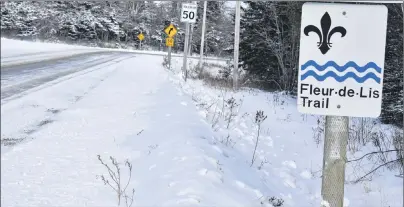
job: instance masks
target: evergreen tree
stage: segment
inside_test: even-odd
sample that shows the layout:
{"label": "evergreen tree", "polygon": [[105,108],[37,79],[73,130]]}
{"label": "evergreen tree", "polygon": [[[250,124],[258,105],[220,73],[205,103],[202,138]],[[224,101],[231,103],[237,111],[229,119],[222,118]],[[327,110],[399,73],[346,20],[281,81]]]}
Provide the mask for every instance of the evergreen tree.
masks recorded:
{"label": "evergreen tree", "polygon": [[300,34],[300,25],[301,3],[295,2],[247,2],[247,8],[243,9],[241,28],[240,57],[243,67],[255,82],[260,82],[262,86],[267,88],[284,90],[288,92],[294,92],[296,87],[298,62],[298,49]]}
{"label": "evergreen tree", "polygon": [[[216,55],[222,55],[223,49],[227,47],[232,44],[232,39],[229,39],[230,31],[234,30],[234,24],[226,13],[225,10],[225,2],[217,1],[208,1],[207,4],[206,18],[205,39],[205,52]],[[198,2],[198,7],[197,14],[198,16],[197,21],[194,25],[193,37],[192,42],[193,48],[193,52],[199,53],[200,51],[201,34],[202,30],[203,16],[203,2]]]}
{"label": "evergreen tree", "polygon": [[389,10],[388,20],[387,37],[385,59],[385,65],[383,91],[383,96],[381,120],[385,123],[393,124],[401,127],[403,123],[403,35],[403,26],[402,22],[403,14],[400,5],[388,4],[387,6]]}
{"label": "evergreen tree", "polygon": [[[241,29],[240,40],[240,59],[242,63],[242,67],[246,70],[249,77],[255,81],[268,81],[273,78],[278,77],[277,72],[274,68],[276,68],[276,62],[275,58],[272,53],[268,48],[266,44],[263,43],[263,40],[259,33],[265,27],[269,27],[268,23],[265,19],[265,16],[268,15],[267,10],[268,2],[247,2],[247,8],[242,8],[242,13],[243,13],[240,24]],[[272,87],[276,87],[275,85],[271,85]]]}
{"label": "evergreen tree", "polygon": [[[173,50],[178,53],[183,51],[184,43],[185,25],[180,22],[180,11],[182,2],[155,2],[151,1],[137,2],[109,1],[105,2],[93,2],[57,1],[55,2],[5,2],[1,8],[2,15],[1,24],[2,36],[23,39],[38,39],[55,42],[61,41],[72,44],[79,44],[106,47],[128,47],[137,48],[139,44],[137,36],[142,32],[145,36],[143,43],[144,48],[151,48],[161,50],[165,49],[165,37],[164,30],[167,22],[173,23],[178,29]],[[220,55],[225,44],[232,44],[226,38],[229,33],[226,28],[232,25],[229,19],[223,18],[223,2],[210,1],[208,5],[207,51],[213,54]],[[201,24],[196,23],[194,29],[192,40],[193,50],[199,52],[201,29]],[[203,14],[201,8],[197,20],[201,22]],[[204,5],[199,2],[199,6]]]}

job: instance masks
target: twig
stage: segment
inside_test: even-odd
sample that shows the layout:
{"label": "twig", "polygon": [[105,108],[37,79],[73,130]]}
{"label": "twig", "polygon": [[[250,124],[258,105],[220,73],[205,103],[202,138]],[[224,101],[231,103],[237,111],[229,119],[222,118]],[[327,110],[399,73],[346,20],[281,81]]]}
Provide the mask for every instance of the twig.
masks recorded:
{"label": "twig", "polygon": [[145,130],[143,128],[141,131],[136,134],[139,135]]}
{"label": "twig", "polygon": [[345,163],[348,163],[358,161],[362,159],[367,156],[374,154],[383,153],[392,152],[396,152],[399,150],[387,150],[385,151],[381,151],[371,152],[364,155],[359,158],[351,160],[349,160]]}
{"label": "twig", "polygon": [[130,164],[128,160],[126,160],[125,164],[128,166],[129,170],[129,178],[127,183],[125,187],[124,188],[124,192],[125,192],[130,182],[131,178],[132,167],[131,162]]}
{"label": "twig", "polygon": [[117,182],[117,178],[116,175],[107,164],[104,163],[101,158],[99,154],[98,157],[98,158],[101,163],[106,167],[110,176],[115,183],[118,184]]}
{"label": "twig", "polygon": [[101,178],[104,183],[104,184],[108,184],[113,190],[117,192],[118,190],[111,185],[107,179],[104,179],[106,178],[102,175],[101,174]]}
{"label": "twig", "polygon": [[382,167],[383,167],[389,164],[395,162],[403,160],[401,159],[403,158],[399,159],[398,159],[387,162],[380,165],[369,172],[363,176],[359,178],[352,182],[356,184],[357,183],[363,180],[364,178],[373,173]]}

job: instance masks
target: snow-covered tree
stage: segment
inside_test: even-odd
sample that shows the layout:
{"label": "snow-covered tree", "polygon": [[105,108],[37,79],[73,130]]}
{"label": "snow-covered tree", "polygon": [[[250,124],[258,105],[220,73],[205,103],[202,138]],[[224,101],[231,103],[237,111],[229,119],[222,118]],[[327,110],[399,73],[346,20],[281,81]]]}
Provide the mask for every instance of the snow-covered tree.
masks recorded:
{"label": "snow-covered tree", "polygon": [[385,66],[383,90],[382,115],[381,117],[384,122],[389,124],[393,124],[397,126],[403,126],[403,56],[403,13],[399,5],[395,4],[387,5],[389,10],[388,23],[386,47],[385,60]]}
{"label": "snow-covered tree", "polygon": [[[175,44],[174,51],[182,51],[184,44],[184,24],[180,22],[180,16],[181,2],[167,2],[163,1],[159,2],[147,1],[141,2],[135,1],[123,2],[125,1],[105,2],[85,2],[64,1],[60,2],[5,2],[1,8],[2,15],[1,24],[2,36],[23,39],[38,39],[55,42],[59,41],[74,44],[96,45],[103,47],[136,47],[140,44],[137,35],[141,33],[145,35],[143,46],[147,48],[151,48],[161,50],[165,49],[165,35],[163,31],[167,22],[173,23],[178,28],[178,33],[175,37]],[[220,47],[217,43],[209,39],[220,40],[220,44],[224,44],[223,38],[221,34],[227,34],[227,32],[223,32],[221,26],[212,20],[208,34],[215,29],[215,38],[209,38],[208,43],[215,49],[210,49],[209,52],[217,54],[221,54]],[[200,38],[200,32],[194,31],[192,37],[193,49],[198,51]],[[220,16],[223,12],[217,9],[214,14],[212,9],[216,9],[217,5],[221,5],[224,3],[210,2],[211,15],[208,19],[216,18],[213,14]],[[201,24],[196,26],[200,28]]]}
{"label": "snow-covered tree", "polygon": [[260,82],[263,87],[284,90],[290,92],[295,91],[298,63],[298,58],[300,30],[300,25],[301,3],[295,2],[247,2],[247,7],[243,9],[241,25],[240,46],[240,59],[244,68],[255,82]]}

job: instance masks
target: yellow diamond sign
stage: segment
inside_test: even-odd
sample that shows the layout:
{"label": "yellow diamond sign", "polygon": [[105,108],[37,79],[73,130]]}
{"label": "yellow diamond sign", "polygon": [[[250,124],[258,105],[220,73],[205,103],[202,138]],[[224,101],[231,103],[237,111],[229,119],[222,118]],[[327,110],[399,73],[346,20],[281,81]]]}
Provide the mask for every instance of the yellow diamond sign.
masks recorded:
{"label": "yellow diamond sign", "polygon": [[177,31],[177,30],[173,24],[170,24],[169,26],[164,29],[166,30],[164,30],[167,35],[171,38],[176,35]]}
{"label": "yellow diamond sign", "polygon": [[166,46],[169,47],[173,47],[174,45],[174,39],[170,37],[168,38],[166,38]]}
{"label": "yellow diamond sign", "polygon": [[144,35],[141,33],[137,36],[140,41],[142,41],[144,39]]}

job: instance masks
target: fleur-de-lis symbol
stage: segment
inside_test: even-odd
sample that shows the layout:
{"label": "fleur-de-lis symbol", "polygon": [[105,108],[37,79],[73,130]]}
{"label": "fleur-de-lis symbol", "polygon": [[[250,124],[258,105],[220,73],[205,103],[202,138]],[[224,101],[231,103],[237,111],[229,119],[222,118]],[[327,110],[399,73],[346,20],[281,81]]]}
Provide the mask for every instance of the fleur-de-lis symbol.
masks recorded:
{"label": "fleur-de-lis symbol", "polygon": [[322,54],[326,54],[330,49],[332,44],[330,41],[331,37],[336,33],[341,33],[341,37],[345,36],[347,32],[345,28],[340,26],[334,27],[330,32],[331,24],[331,18],[327,11],[322,17],[320,22],[321,24],[321,29],[322,31],[319,30],[319,28],[313,25],[309,25],[304,28],[304,33],[307,37],[308,36],[310,32],[315,32],[319,37],[319,42],[317,42],[319,48],[322,53]]}

